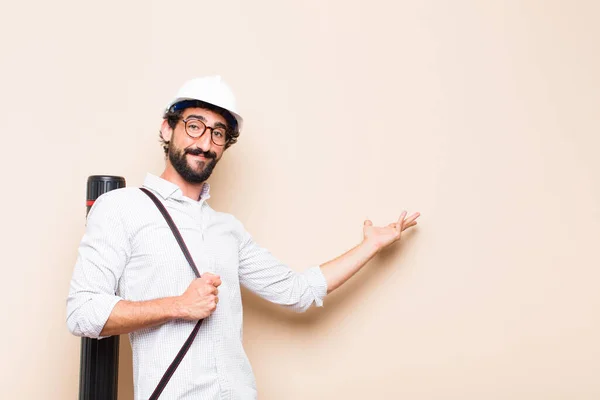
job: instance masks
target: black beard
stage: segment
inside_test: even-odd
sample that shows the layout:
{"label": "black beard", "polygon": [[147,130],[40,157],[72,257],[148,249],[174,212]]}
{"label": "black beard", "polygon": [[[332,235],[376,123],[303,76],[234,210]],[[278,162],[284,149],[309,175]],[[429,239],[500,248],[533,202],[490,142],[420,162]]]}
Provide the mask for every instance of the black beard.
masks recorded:
{"label": "black beard", "polygon": [[[188,149],[180,150],[173,148],[172,141],[169,145],[168,153],[169,159],[174,168],[185,181],[196,184],[205,182],[211,175],[218,161],[214,152],[205,152],[200,149]],[[201,171],[197,171],[191,168],[186,157],[187,154],[198,155],[203,155],[206,159],[204,167]],[[196,161],[197,163],[201,163],[203,161]]]}

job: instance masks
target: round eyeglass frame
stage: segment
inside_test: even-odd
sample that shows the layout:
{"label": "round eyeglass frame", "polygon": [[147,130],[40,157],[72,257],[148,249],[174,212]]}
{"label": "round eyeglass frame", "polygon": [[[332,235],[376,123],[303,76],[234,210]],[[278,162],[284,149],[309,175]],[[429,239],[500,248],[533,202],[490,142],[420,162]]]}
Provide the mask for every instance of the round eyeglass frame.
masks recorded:
{"label": "round eyeglass frame", "polygon": [[[184,130],[188,136],[194,139],[199,139],[209,128],[210,130],[212,143],[218,146],[222,146],[226,145],[229,141],[227,130],[225,130],[225,140],[222,144],[216,142],[213,133],[215,129],[224,129],[220,127],[210,127],[206,125],[203,121],[197,118],[193,117],[188,117],[190,118],[182,119],[182,121],[184,124]],[[192,135],[188,130],[188,122],[192,121],[197,122],[203,125],[205,127],[199,135]]]}

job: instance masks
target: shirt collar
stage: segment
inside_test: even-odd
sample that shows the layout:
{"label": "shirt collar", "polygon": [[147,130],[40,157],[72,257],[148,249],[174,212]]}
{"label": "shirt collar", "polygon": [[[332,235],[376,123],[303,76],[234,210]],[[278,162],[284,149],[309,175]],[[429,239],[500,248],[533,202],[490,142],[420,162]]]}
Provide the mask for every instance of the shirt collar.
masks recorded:
{"label": "shirt collar", "polygon": [[[195,201],[185,197],[179,187],[175,184],[151,173],[147,173],[146,177],[143,184],[144,187],[151,189],[157,193],[166,200],[170,198],[179,199],[186,199],[191,201]],[[208,200],[210,197],[210,185],[205,182],[201,190],[200,198],[196,202],[202,202]]]}

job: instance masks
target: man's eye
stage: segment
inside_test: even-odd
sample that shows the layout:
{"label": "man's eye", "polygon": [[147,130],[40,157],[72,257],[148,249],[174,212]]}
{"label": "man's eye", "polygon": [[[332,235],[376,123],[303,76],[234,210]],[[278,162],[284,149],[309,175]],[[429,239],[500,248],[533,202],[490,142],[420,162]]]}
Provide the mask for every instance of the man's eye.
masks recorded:
{"label": "man's eye", "polygon": [[201,129],[199,125],[194,123],[190,123],[189,125],[188,123],[188,129],[194,131],[199,131]]}
{"label": "man's eye", "polygon": [[221,130],[214,130],[213,133],[216,137],[221,138],[225,137],[225,132]]}

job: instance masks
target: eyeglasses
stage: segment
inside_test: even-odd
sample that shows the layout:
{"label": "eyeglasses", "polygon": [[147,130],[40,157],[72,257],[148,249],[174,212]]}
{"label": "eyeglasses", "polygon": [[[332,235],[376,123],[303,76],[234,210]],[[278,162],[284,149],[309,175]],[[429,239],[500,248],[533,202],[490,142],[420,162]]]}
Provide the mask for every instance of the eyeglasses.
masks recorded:
{"label": "eyeglasses", "polygon": [[186,133],[193,138],[200,138],[204,134],[207,129],[211,129],[211,139],[214,144],[218,146],[222,146],[226,144],[228,140],[227,137],[227,130],[223,127],[208,127],[205,123],[198,119],[193,117],[182,120],[184,124]]}

